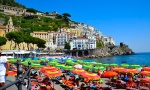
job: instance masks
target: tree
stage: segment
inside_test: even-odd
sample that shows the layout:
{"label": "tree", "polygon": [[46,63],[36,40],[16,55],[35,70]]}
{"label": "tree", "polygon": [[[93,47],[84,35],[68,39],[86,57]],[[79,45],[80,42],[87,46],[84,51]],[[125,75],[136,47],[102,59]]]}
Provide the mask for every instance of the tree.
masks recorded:
{"label": "tree", "polygon": [[124,45],[124,43],[122,42],[120,42],[120,47],[123,47]]}
{"label": "tree", "polygon": [[104,43],[101,41],[96,41],[96,47],[99,48],[104,46]]}
{"label": "tree", "polygon": [[63,13],[62,15],[63,21],[67,23],[68,25],[70,20],[69,17],[71,17],[71,15],[67,13]]}
{"label": "tree", "polygon": [[27,8],[26,10],[27,12],[31,12],[35,14],[37,13],[35,12],[39,12],[33,8]]}
{"label": "tree", "polygon": [[[1,46],[6,44],[7,40],[6,38],[0,36],[0,47],[1,47]],[[0,48],[0,49],[1,49],[1,48]]]}
{"label": "tree", "polygon": [[71,47],[69,43],[66,42],[64,48],[65,49],[71,50],[70,49]]}
{"label": "tree", "polygon": [[38,43],[37,44],[38,48],[45,48],[46,46],[45,47],[46,41],[42,40],[43,39],[38,38]]}

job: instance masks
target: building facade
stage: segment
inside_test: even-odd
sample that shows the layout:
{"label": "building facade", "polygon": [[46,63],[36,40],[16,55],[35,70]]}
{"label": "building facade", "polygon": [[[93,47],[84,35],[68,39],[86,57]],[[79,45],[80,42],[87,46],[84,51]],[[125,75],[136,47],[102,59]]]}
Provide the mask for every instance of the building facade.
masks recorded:
{"label": "building facade", "polygon": [[[89,38],[81,37],[76,37],[78,38],[73,38],[72,41],[71,39],[69,43],[71,47],[70,50],[75,50],[73,49],[82,50],[91,49],[95,49],[96,47],[96,42],[95,38],[94,37],[87,37]],[[92,41],[93,38],[95,39],[93,40]]]}
{"label": "building facade", "polygon": [[25,13],[26,11],[26,9],[22,8],[15,7],[3,5],[0,5],[0,10],[2,10],[6,13],[8,13],[14,15],[21,15]]}
{"label": "building facade", "polygon": [[50,48],[50,50],[55,50],[56,47],[57,49],[57,45],[52,42],[54,42],[53,39],[53,33],[51,32],[45,32],[41,31],[43,32],[34,32],[30,34],[31,36],[39,38],[45,40],[46,42],[45,46],[48,48]]}
{"label": "building facade", "polygon": [[104,45],[111,44],[115,45],[115,42],[113,38],[111,37],[106,36],[102,36],[101,38],[104,44]]}
{"label": "building facade", "polygon": [[64,49],[64,46],[67,41],[67,33],[65,32],[55,32],[54,35],[54,42],[57,46],[59,49]]}

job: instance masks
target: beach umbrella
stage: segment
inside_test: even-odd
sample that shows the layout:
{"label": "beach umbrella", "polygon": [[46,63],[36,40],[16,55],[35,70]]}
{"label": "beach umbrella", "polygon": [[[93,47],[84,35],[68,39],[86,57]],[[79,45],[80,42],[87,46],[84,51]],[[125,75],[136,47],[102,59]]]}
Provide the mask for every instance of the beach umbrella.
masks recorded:
{"label": "beach umbrella", "polygon": [[[28,64],[29,66],[28,61],[23,61],[25,62],[21,62],[19,63],[25,66],[28,66]],[[31,62],[31,64],[32,64],[32,63]]]}
{"label": "beach umbrella", "polygon": [[66,62],[67,63],[72,62],[72,60],[71,59],[67,59]]}
{"label": "beach umbrella", "polygon": [[102,66],[106,67],[110,65],[108,64],[102,64]]}
{"label": "beach umbrella", "polygon": [[52,60],[49,62],[58,62],[58,60],[56,59]]}
{"label": "beach umbrella", "polygon": [[56,64],[55,67],[60,68],[62,68],[66,65],[60,64]]}
{"label": "beach umbrella", "polygon": [[48,71],[44,73],[44,75],[50,78],[55,78],[59,76],[64,75],[59,71]]}
{"label": "beach umbrella", "polygon": [[8,76],[16,76],[17,74],[17,72],[15,71],[8,71]]}
{"label": "beach umbrella", "polygon": [[81,74],[81,75],[83,78],[87,78],[89,80],[100,80],[100,76],[96,75],[98,74],[86,72],[84,73]]}
{"label": "beach umbrella", "polygon": [[50,71],[57,71],[58,69],[58,68],[47,66],[48,67],[44,67],[40,69],[41,72]]}
{"label": "beach umbrella", "polygon": [[93,67],[92,70],[99,70],[104,71],[106,69],[103,67]]}
{"label": "beach umbrella", "polygon": [[80,64],[83,63],[83,62],[84,61],[80,60],[75,61]]}
{"label": "beach umbrella", "polygon": [[95,66],[101,66],[103,64],[101,63],[94,63]]}
{"label": "beach umbrella", "polygon": [[9,63],[16,63],[18,61],[16,60],[8,60]]}
{"label": "beach umbrella", "polygon": [[146,78],[142,78],[141,81],[146,83],[150,83],[150,78],[148,77]]}
{"label": "beach umbrella", "polygon": [[83,62],[83,64],[87,65],[91,65],[93,63],[89,62]]}
{"label": "beach umbrella", "polygon": [[57,64],[58,64],[58,62],[52,61],[51,61],[47,63],[49,64],[47,65],[53,65],[53,66]]}
{"label": "beach umbrella", "polygon": [[93,67],[90,65],[84,65],[83,68],[86,69],[91,69]]}
{"label": "beach umbrella", "polygon": [[145,75],[150,76],[150,71],[141,71],[140,73],[141,75]]}
{"label": "beach umbrella", "polygon": [[127,64],[121,64],[121,67],[128,68],[130,66]]}
{"label": "beach umbrella", "polygon": [[61,69],[68,70],[72,70],[75,69],[71,66],[65,66]]}
{"label": "beach umbrella", "polygon": [[142,70],[145,71],[150,71],[150,67],[143,67]]}
{"label": "beach umbrella", "polygon": [[121,67],[120,67],[116,67],[112,69],[113,71],[118,72],[122,72],[126,69]]}
{"label": "beach umbrella", "polygon": [[131,74],[139,73],[139,70],[135,69],[126,69],[122,72],[127,73],[133,73]]}
{"label": "beach umbrella", "polygon": [[41,68],[43,67],[39,64],[31,64],[31,67],[36,68]]}
{"label": "beach umbrella", "polygon": [[141,66],[139,65],[133,64],[135,65],[130,65],[130,68],[139,68]]}
{"label": "beach umbrella", "polygon": [[118,75],[118,73],[111,71],[107,71],[105,72],[100,76],[106,78],[110,78]]}
{"label": "beach umbrella", "polygon": [[82,69],[75,69],[71,71],[72,73],[80,75],[83,73],[87,72],[86,71]]}
{"label": "beach umbrella", "polygon": [[109,65],[113,67],[115,67],[119,65],[117,64],[113,64],[115,63]]}
{"label": "beach umbrella", "polygon": [[82,65],[80,64],[78,64],[74,66],[75,68],[82,69]]}

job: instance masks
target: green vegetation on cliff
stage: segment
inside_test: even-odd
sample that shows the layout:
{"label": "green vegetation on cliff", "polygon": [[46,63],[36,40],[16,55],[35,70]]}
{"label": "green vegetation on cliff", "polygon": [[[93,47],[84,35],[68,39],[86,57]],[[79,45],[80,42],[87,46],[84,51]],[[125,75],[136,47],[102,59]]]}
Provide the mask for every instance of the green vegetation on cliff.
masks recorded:
{"label": "green vegetation on cliff", "polygon": [[[24,30],[27,30],[31,32],[34,31],[55,31],[60,27],[69,27],[69,21],[72,21],[69,19],[71,16],[71,15],[67,13],[63,13],[62,15],[57,14],[55,19],[54,19],[47,15],[47,16],[41,16],[35,15],[29,16],[31,15],[26,16],[28,15],[16,16],[11,16],[15,27],[18,27]],[[33,12],[32,13],[36,14],[36,12],[41,12],[32,8],[27,8],[24,6],[16,2],[14,1],[16,0],[0,0],[0,4],[16,7],[26,8],[27,10],[25,11],[29,12]],[[3,13],[3,11],[0,11],[0,18],[3,19],[4,19],[4,21],[3,25],[6,25],[9,19],[10,15]],[[44,14],[46,15],[46,13]],[[48,15],[48,12],[47,13]]]}
{"label": "green vegetation on cliff", "polygon": [[5,5],[16,7],[25,8],[25,6],[18,3],[14,0],[0,0],[0,4]]}

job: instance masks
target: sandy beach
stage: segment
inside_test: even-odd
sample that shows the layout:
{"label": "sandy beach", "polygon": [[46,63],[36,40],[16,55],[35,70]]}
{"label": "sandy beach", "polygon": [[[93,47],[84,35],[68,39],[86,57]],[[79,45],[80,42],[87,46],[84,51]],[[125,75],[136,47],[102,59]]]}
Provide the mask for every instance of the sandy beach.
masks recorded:
{"label": "sandy beach", "polygon": [[[14,81],[15,81],[15,77],[11,76],[8,76],[7,79],[6,84],[10,83]],[[66,90],[60,86],[60,84],[54,84],[54,88],[57,90]],[[109,85],[104,84],[109,80],[106,78],[101,78],[104,82],[103,81],[102,87],[107,87]],[[16,86],[17,85],[13,85],[8,88],[6,89],[9,90],[18,90]],[[26,90],[28,89],[24,86],[22,86],[22,90]],[[126,90],[124,89],[118,89],[112,88],[112,90]],[[68,76],[67,78],[69,78]],[[81,85],[81,82],[80,83]],[[53,83],[52,82],[52,84],[53,84]]]}

